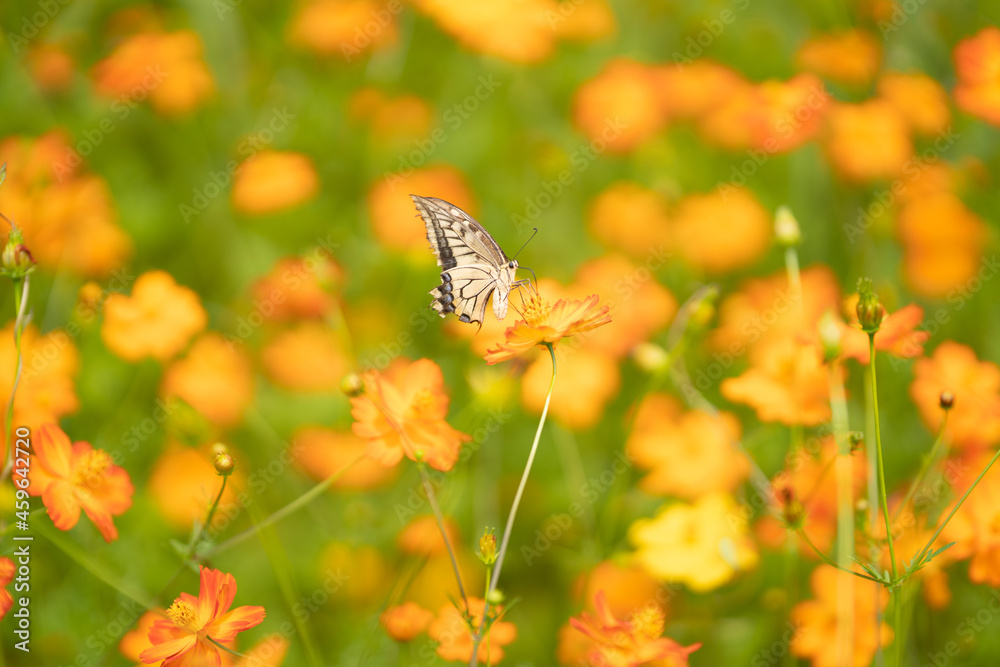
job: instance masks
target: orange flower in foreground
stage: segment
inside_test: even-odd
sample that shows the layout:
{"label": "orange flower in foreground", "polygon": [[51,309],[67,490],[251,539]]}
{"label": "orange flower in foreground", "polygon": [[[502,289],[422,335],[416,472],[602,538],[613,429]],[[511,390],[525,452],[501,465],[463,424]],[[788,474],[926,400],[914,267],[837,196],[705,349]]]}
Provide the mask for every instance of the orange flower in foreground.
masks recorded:
{"label": "orange flower in foreground", "polygon": [[559,300],[553,307],[537,293],[531,292],[527,302],[522,300],[522,319],[506,330],[504,342],[499,343],[498,349],[490,350],[485,357],[488,364],[494,364],[511,359],[524,353],[538,345],[554,345],[564,338],[573,336],[596,328],[611,322],[608,306],[598,306],[599,296],[593,295],[581,301],[575,300]]}
{"label": "orange flower in foreground", "polygon": [[101,330],[101,337],[110,350],[123,359],[134,362],[148,356],[164,362],[179,352],[194,334],[204,329],[207,323],[207,316],[196,293],[191,289],[178,285],[170,274],[160,269],[142,274],[134,283],[131,296],[114,293],[109,295],[104,305],[105,318]]}
{"label": "orange flower in foreground", "polygon": [[930,357],[917,360],[914,366],[914,380],[910,387],[910,394],[928,428],[936,432],[940,427],[944,413],[939,404],[941,392],[948,391],[956,397],[948,418],[948,428],[954,447],[976,449],[1000,443],[1000,367],[988,361],[979,361],[971,348],[952,341],[944,341]]}
{"label": "orange flower in foreground", "polygon": [[878,69],[881,56],[880,42],[871,34],[861,30],[854,29],[838,34],[831,34],[818,36],[807,41],[799,50],[796,56],[796,61],[800,67],[841,83],[854,86],[864,86],[871,81]]}
{"label": "orange flower in foreground", "polygon": [[573,105],[573,116],[576,124],[587,137],[599,146],[604,145],[608,151],[619,153],[630,151],[657,133],[665,124],[665,115],[662,109],[657,79],[653,69],[645,64],[622,58],[609,62],[598,75],[582,84],[575,94]]}
{"label": "orange flower in foreground", "polygon": [[0,557],[0,619],[1,621],[13,605],[13,597],[10,592],[6,590],[6,586],[12,582],[16,573],[16,566],[10,558],[4,557]]}
{"label": "orange flower in foreground", "polygon": [[178,397],[189,404],[213,423],[222,426],[232,426],[240,421],[244,410],[253,400],[253,376],[250,363],[242,351],[229,343],[220,334],[212,332],[203,336],[194,343],[185,358],[173,362],[164,375],[161,393],[165,398]]}
{"label": "orange flower in foreground", "polygon": [[665,626],[665,617],[662,610],[655,605],[638,608],[625,620],[617,620],[608,607],[603,590],[595,596],[595,615],[583,611],[579,617],[570,619],[570,625],[594,641],[589,657],[591,664],[612,667],[638,667],[649,664],[668,665],[672,667],[687,667],[689,655],[701,647],[700,643],[685,647],[671,639],[662,636]]}
{"label": "orange flower in foreground", "polygon": [[[921,356],[930,334],[917,328],[923,320],[923,308],[916,304],[910,304],[885,317],[874,339],[876,352],[885,352],[901,358],[911,358]],[[849,324],[842,325],[841,358],[853,358],[863,364],[868,364],[870,360],[870,347],[868,334],[862,331],[856,317],[857,293],[845,300],[844,309],[849,315]]]}
{"label": "orange flower in foreground", "polygon": [[366,441],[351,432],[340,432],[318,427],[306,427],[295,431],[291,452],[298,464],[314,479],[323,480],[349,466],[332,485],[332,488],[359,491],[383,486],[397,477],[398,468],[389,468],[370,458],[357,458],[364,455],[367,445]]}
{"label": "orange flower in foreground", "polygon": [[388,635],[395,640],[401,642],[411,641],[419,635],[427,630],[434,617],[433,613],[412,602],[408,602],[402,605],[390,608],[381,614],[380,620]]}
{"label": "orange flower in foreground", "polygon": [[906,118],[889,102],[877,98],[860,104],[834,104],[828,113],[829,123],[829,135],[827,139],[827,148],[830,159],[838,172],[849,181],[865,181],[897,178],[913,155],[913,149]]}
{"label": "orange flower in foreground", "polygon": [[230,610],[237,591],[234,575],[201,566],[199,594],[197,598],[183,592],[166,611],[167,618],[155,621],[149,633],[149,639],[154,646],[143,651],[140,657],[143,662],[149,664],[163,661],[161,667],[180,667],[188,665],[214,664],[219,665],[221,661],[220,649],[210,640],[222,643],[232,641],[238,633],[256,626],[264,620],[265,610],[259,606],[243,606]]}
{"label": "orange flower in foreground", "polygon": [[231,199],[233,207],[240,212],[253,215],[269,214],[292,208],[315,197],[319,189],[319,178],[312,159],[300,153],[265,150],[247,159],[239,166],[234,179]]}
{"label": "orange flower in foreground", "polygon": [[953,92],[957,105],[967,112],[1000,126],[1000,28],[989,25],[974,36],[961,41],[953,51],[957,77],[959,82]]}
{"label": "orange flower in foreground", "polygon": [[830,419],[828,370],[823,364],[821,352],[817,347],[791,338],[784,341],[777,340],[755,348],[751,355],[752,366],[738,377],[725,379],[721,384],[721,393],[730,401],[746,404],[754,408],[760,420],[768,422],[776,421],[788,424],[817,425]]}
{"label": "orange flower in foreground", "polygon": [[723,193],[717,191],[707,194],[694,194],[686,196],[678,202],[673,224],[677,248],[688,262],[698,268],[711,273],[722,273],[747,266],[758,260],[770,247],[772,221],[770,215],[751,193],[743,188],[729,188]]}
{"label": "orange flower in foreground", "polygon": [[811,575],[811,585],[816,598],[796,604],[791,613],[792,623],[798,628],[791,640],[791,651],[793,655],[811,659],[813,667],[839,667],[843,665],[869,665],[878,647],[891,643],[894,633],[884,621],[877,629],[872,622],[855,622],[854,644],[849,655],[838,655],[838,615],[839,603],[845,587],[852,590],[854,602],[853,619],[875,619],[876,609],[886,610],[889,596],[886,590],[860,578],[827,565],[820,565]]}
{"label": "orange flower in foreground", "polygon": [[371,370],[363,374],[365,393],[351,399],[354,433],[368,441],[367,455],[389,466],[397,464],[404,455],[415,461],[420,457],[431,467],[443,471],[451,470],[458,458],[462,443],[471,440],[470,436],[453,429],[445,420],[449,404],[440,367],[429,359],[421,359],[413,362],[400,357],[383,373]]}
{"label": "orange flower in foreground", "polygon": [[34,455],[28,477],[31,481],[28,494],[41,497],[46,509],[56,528],[66,531],[78,524],[81,508],[98,529],[107,543],[118,538],[118,532],[113,522],[113,517],[122,514],[131,506],[134,489],[127,472],[113,463],[111,455],[102,450],[95,449],[87,442],[71,442],[67,434],[54,424],[44,424],[36,431],[33,444]]}
{"label": "orange flower in foreground", "polygon": [[377,0],[311,0],[302,5],[290,22],[287,32],[287,39],[293,45],[324,56],[339,55],[349,62],[369,51],[395,42],[397,34],[395,16],[388,10],[392,3],[382,3]]}
{"label": "orange flower in foreground", "polygon": [[144,100],[147,95],[156,111],[165,115],[178,115],[192,111],[215,92],[215,81],[202,56],[203,47],[199,35],[190,29],[171,33],[149,32],[128,37],[106,58],[95,65],[92,72],[96,90],[101,96]]}
{"label": "orange flower in foreground", "polygon": [[[439,610],[438,615],[429,627],[429,635],[438,642],[437,653],[443,659],[451,661],[469,662],[472,656],[473,641],[472,632],[463,616],[464,608],[460,610],[452,604],[446,604]],[[480,664],[495,664],[501,661],[504,655],[503,647],[515,640],[517,635],[517,629],[512,623],[496,619],[491,626],[479,646],[477,654]],[[473,618],[474,629],[478,629],[483,617],[486,603],[482,599],[470,597],[468,610]],[[490,605],[490,615],[500,618],[503,612],[503,606]]]}

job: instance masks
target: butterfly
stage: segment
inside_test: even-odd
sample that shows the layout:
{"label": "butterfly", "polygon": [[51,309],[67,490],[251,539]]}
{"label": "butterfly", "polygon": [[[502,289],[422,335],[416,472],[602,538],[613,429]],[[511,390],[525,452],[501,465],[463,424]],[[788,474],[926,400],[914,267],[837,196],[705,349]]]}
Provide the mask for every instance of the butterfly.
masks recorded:
{"label": "butterfly", "polygon": [[493,310],[497,320],[503,320],[507,313],[509,296],[512,289],[524,283],[515,279],[518,262],[508,257],[486,230],[473,218],[459,208],[443,200],[431,197],[423,197],[410,194],[411,198],[426,226],[426,236],[441,268],[441,284],[429,292],[434,298],[430,306],[443,317],[448,313],[455,313],[462,322],[482,324],[487,302],[493,295]]}

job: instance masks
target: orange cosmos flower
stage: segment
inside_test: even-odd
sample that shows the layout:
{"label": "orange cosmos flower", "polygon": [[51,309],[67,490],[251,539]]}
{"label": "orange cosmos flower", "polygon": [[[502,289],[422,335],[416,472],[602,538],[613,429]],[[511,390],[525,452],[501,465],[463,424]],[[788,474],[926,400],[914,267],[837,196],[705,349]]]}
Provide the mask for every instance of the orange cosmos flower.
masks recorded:
{"label": "orange cosmos flower", "polygon": [[[183,446],[168,440],[163,452],[156,461],[148,481],[148,489],[155,505],[169,525],[178,530],[188,530],[195,521],[204,521],[208,509],[219,492],[221,481],[213,465],[208,448],[199,449]],[[213,518],[211,529],[217,529],[231,521],[227,517],[240,512],[241,508],[235,488],[241,488],[245,480],[242,471],[238,469],[230,478],[219,504],[219,508]],[[135,447],[141,446],[141,441],[134,435],[131,440],[124,441]]]}
{"label": "orange cosmos flower", "polygon": [[852,181],[866,181],[895,178],[901,175],[903,168],[912,157],[913,150],[906,119],[892,103],[879,99],[875,99],[859,104],[834,104],[828,113],[829,129],[827,140],[827,151],[836,170],[846,179]]}
{"label": "orange cosmos flower", "polygon": [[95,449],[87,442],[71,442],[68,436],[55,424],[44,424],[35,432],[33,464],[28,475],[31,481],[29,495],[40,496],[55,527],[61,530],[69,530],[77,524],[82,509],[98,529],[107,543],[118,538],[118,532],[113,523],[113,517],[122,514],[131,506],[134,489],[126,471],[114,464],[111,455],[104,451]]}
{"label": "orange cosmos flower", "polygon": [[[556,382],[552,393],[551,408],[552,416],[564,426],[573,430],[584,430],[593,426],[602,419],[604,406],[618,393],[621,382],[617,361],[606,353],[587,348],[556,351],[560,380]],[[523,406],[534,414],[541,414],[549,390],[552,374],[551,361],[540,356],[526,369],[521,382],[521,393]]]}
{"label": "orange cosmos flower", "polygon": [[[465,610],[464,603],[461,610],[450,604],[442,606],[436,618],[429,626],[429,635],[439,643],[437,653],[443,660],[469,662],[472,656],[473,642],[472,632],[479,628],[485,608],[485,601],[479,598],[469,597],[468,611],[471,615],[473,626],[471,630],[464,617]],[[514,641],[517,635],[517,628],[510,622],[496,620],[492,624],[479,646],[477,654],[480,664],[495,664],[501,661],[504,655],[503,647]],[[499,619],[503,613],[503,606],[490,605],[490,614]]]}
{"label": "orange cosmos flower", "polygon": [[388,635],[395,640],[401,642],[408,642],[425,632],[434,618],[434,614],[413,602],[408,602],[402,605],[390,608],[381,614],[380,620]]}
{"label": "orange cosmos flower", "polygon": [[791,151],[817,136],[820,130],[831,99],[821,80],[811,74],[803,73],[786,80],[768,80],[757,85],[747,119],[751,132],[751,146],[769,153],[778,153]]}
{"label": "orange cosmos flower", "polygon": [[928,136],[943,134],[952,122],[946,92],[936,80],[922,73],[912,73],[908,74],[888,72],[880,77],[878,83],[879,96],[888,101],[903,115],[915,132]]}
{"label": "orange cosmos flower", "polygon": [[564,338],[574,336],[597,328],[611,322],[608,306],[598,306],[599,296],[593,295],[581,301],[564,299],[552,306],[536,292],[530,290],[528,301],[524,302],[522,294],[523,319],[518,321],[505,331],[505,340],[499,344],[497,349],[489,351],[485,357],[486,362],[491,365],[517,357],[538,345],[554,345]]}
{"label": "orange cosmos flower", "polygon": [[1000,126],[1000,28],[989,25],[974,36],[962,40],[954,49],[954,58],[958,83],[953,92],[957,105],[965,111]]}
{"label": "orange cosmos flower", "polygon": [[370,0],[309,0],[296,12],[287,29],[287,40],[293,45],[323,56],[340,55],[345,61],[350,62],[366,53],[395,42],[397,35],[395,14],[389,9],[395,7],[397,14],[401,6]]}
{"label": "orange cosmos flower", "polygon": [[232,205],[237,211],[251,215],[263,215],[287,210],[314,198],[319,189],[319,178],[312,160],[302,153],[263,150],[240,164],[234,178],[231,199]]}
{"label": "orange cosmos flower", "polygon": [[[252,288],[256,317],[281,320],[296,318],[318,319],[324,317],[334,305],[334,296],[330,293],[344,282],[344,272],[337,262],[324,251],[318,251],[303,257],[290,257],[278,261],[267,275],[256,281]],[[252,327],[256,323],[249,315],[246,322]],[[236,334],[245,338],[245,333],[237,327]]]}
{"label": "orange cosmos flower", "polygon": [[617,29],[617,24],[614,12],[606,0],[595,0],[574,6],[573,10],[567,14],[560,12],[561,7],[554,7],[555,12],[545,14],[559,39],[570,41],[581,42],[595,41],[614,35]]}
{"label": "orange cosmos flower", "polygon": [[430,105],[417,95],[386,96],[376,88],[364,87],[353,94],[349,103],[350,117],[370,124],[372,136],[387,143],[411,149],[413,140],[423,139],[432,129],[434,113]]}
{"label": "orange cosmos flower", "polygon": [[589,140],[606,150],[617,153],[628,152],[654,135],[665,125],[666,117],[662,109],[657,79],[652,68],[644,64],[623,58],[619,58],[607,63],[598,75],[587,81],[577,90],[573,104],[573,116],[576,124]]}
{"label": "orange cosmos flower", "polygon": [[757,345],[751,353],[751,367],[738,377],[725,379],[721,384],[722,394],[730,401],[746,404],[754,408],[760,420],[768,422],[776,421],[788,424],[817,425],[830,419],[828,369],[823,363],[821,351],[815,345],[804,343],[792,336],[784,341],[776,340]]}
{"label": "orange cosmos flower", "polygon": [[665,628],[665,617],[661,609],[655,606],[644,606],[637,609],[625,620],[617,620],[606,603],[604,591],[599,591],[594,598],[595,615],[583,611],[579,617],[570,619],[570,625],[593,641],[589,656],[590,664],[612,667],[637,667],[654,664],[675,667],[687,667],[689,655],[701,647],[700,643],[685,647],[671,639],[662,636]]}
{"label": "orange cosmos flower", "polygon": [[160,269],[141,274],[134,283],[131,296],[115,293],[109,295],[104,304],[105,317],[101,330],[102,338],[109,349],[124,360],[134,362],[148,356],[164,362],[180,352],[194,334],[204,329],[207,323],[207,316],[196,293],[191,289],[178,285],[170,274]]}
{"label": "orange cosmos flower", "polygon": [[676,247],[690,264],[709,273],[723,273],[747,266],[757,261],[770,247],[772,223],[771,216],[748,190],[741,188],[729,188],[723,193],[717,191],[707,194],[694,194],[686,196],[678,202],[673,224]]}
{"label": "orange cosmos flower", "polygon": [[0,620],[2,620],[13,605],[13,597],[9,591],[5,587],[12,582],[15,576],[17,568],[12,560],[6,557],[0,557]]}
{"label": "orange cosmos flower", "polygon": [[141,33],[127,38],[106,58],[95,65],[92,72],[96,90],[101,95],[115,98],[144,99],[147,95],[157,112],[171,116],[185,114],[195,109],[214,93],[215,85],[213,77],[202,56],[203,47],[199,35],[189,29],[171,33],[153,32]]}
{"label": "orange cosmos flower", "polygon": [[[916,304],[910,304],[886,316],[875,336],[875,349],[902,358],[911,358],[921,356],[924,351],[923,347],[930,335],[927,331],[917,330],[923,318],[923,308]],[[845,300],[844,310],[848,315],[849,323],[842,326],[841,349],[841,359],[853,358],[863,364],[868,364],[870,360],[870,348],[868,334],[861,331],[856,314],[858,295],[856,294]]]}
{"label": "orange cosmos flower", "polygon": [[910,394],[928,428],[936,432],[940,427],[943,417],[940,401],[941,392],[949,391],[956,397],[948,418],[948,429],[953,445],[959,448],[978,449],[1000,442],[1000,367],[991,362],[979,361],[971,348],[952,341],[944,341],[929,358],[919,359],[914,365],[914,380],[910,387]]}
{"label": "orange cosmos flower", "polygon": [[[62,417],[77,411],[79,404],[74,385],[79,366],[79,357],[77,349],[69,335],[61,330],[54,330],[41,336],[33,324],[25,328],[21,337],[21,348],[23,363],[22,373],[14,401],[13,424],[35,428],[46,422],[57,422]],[[6,405],[11,394],[17,363],[17,354],[11,322],[0,331],[0,404]]]}
{"label": "orange cosmos flower", "polygon": [[333,331],[320,321],[306,321],[298,324],[293,328],[281,332],[264,348],[261,354],[266,373],[274,382],[288,389],[305,392],[324,392],[336,390],[348,367],[347,360]]}
{"label": "orange cosmos flower", "polygon": [[449,471],[457,461],[462,443],[471,440],[470,436],[454,429],[445,421],[449,404],[440,367],[429,359],[421,359],[414,362],[399,357],[383,374],[371,369],[363,374],[365,394],[351,399],[354,433],[368,441],[367,455],[389,466],[397,464],[404,455],[415,461],[420,457],[436,470]]}
{"label": "orange cosmos flower", "polygon": [[250,362],[240,350],[226,341],[221,334],[212,332],[200,337],[192,346],[185,358],[173,362],[164,375],[160,393],[168,400],[176,396],[189,404],[214,424],[221,426],[231,426],[239,422],[245,409],[253,399],[253,377]]}
{"label": "orange cosmos flower", "polygon": [[724,105],[729,99],[740,91],[752,89],[752,84],[744,79],[741,74],[725,66],[706,60],[701,59],[679,66],[674,64],[661,66],[652,70],[657,80],[661,105],[670,118],[696,120],[703,117],[713,110]]}
{"label": "orange cosmos flower", "polygon": [[307,427],[297,430],[293,436],[292,452],[298,465],[311,477],[318,480],[323,480],[350,465],[333,484],[332,488],[357,491],[367,490],[383,486],[395,479],[398,472],[398,468],[389,468],[370,458],[357,459],[365,453],[367,442],[352,432],[340,432],[318,427]]}
{"label": "orange cosmos flower", "polygon": [[[811,586],[816,598],[796,604],[791,613],[792,622],[799,630],[792,636],[791,653],[797,656],[811,659],[813,667],[839,667],[843,665],[869,665],[878,647],[891,643],[894,633],[884,621],[878,628],[869,619],[875,619],[876,609],[885,610],[889,599],[888,591],[865,580],[827,565],[820,565],[811,575]],[[838,655],[838,601],[844,587],[852,588],[854,602],[853,617],[859,621],[855,623],[854,644],[850,655]]]}
{"label": "orange cosmos flower", "polygon": [[604,592],[607,607],[615,616],[625,616],[633,610],[650,604],[658,607],[666,614],[672,593],[658,582],[632,558],[625,556],[616,556],[614,560],[605,560],[597,565],[586,575],[582,576],[575,587],[579,590],[586,609],[595,611],[594,602],[597,594]]}
{"label": "orange cosmos flower", "polygon": [[796,60],[799,67],[816,73],[837,82],[853,86],[865,86],[871,81],[878,70],[881,57],[881,50],[879,42],[872,34],[858,29],[853,29],[839,34],[831,34],[818,36],[809,40],[801,47],[796,55]]}
{"label": "orange cosmos flower", "polygon": [[243,606],[230,610],[237,591],[234,575],[201,566],[199,596],[195,597],[183,592],[166,611],[167,618],[155,621],[148,635],[153,647],[142,651],[140,658],[146,665],[162,661],[162,667],[178,667],[195,664],[221,664],[221,654],[219,648],[209,639],[222,643],[233,641],[238,633],[256,626],[264,620],[265,610],[259,606]]}
{"label": "orange cosmos flower", "polygon": [[647,396],[639,407],[632,434],[626,446],[630,457],[639,467],[651,471],[640,482],[640,488],[649,493],[692,499],[717,491],[731,491],[745,479],[749,471],[749,463],[744,455],[735,449],[734,444],[740,437],[740,423],[731,413],[721,413],[716,416],[697,410],[683,411],[677,400],[665,394],[652,394]]}
{"label": "orange cosmos flower", "polygon": [[658,192],[629,181],[622,181],[613,184],[597,196],[591,204],[588,214],[588,227],[593,235],[607,247],[620,249],[637,259],[645,259],[651,251],[670,246],[671,237],[666,198]]}
{"label": "orange cosmos flower", "polygon": [[[995,588],[1000,586],[1000,474],[995,464],[967,498],[946,527],[932,549],[939,548],[950,542],[958,542],[943,554],[946,563],[953,560],[971,558],[969,569],[969,579],[975,583],[988,585]],[[978,474],[992,458],[993,452],[988,450],[966,455],[958,465],[965,468],[965,474],[956,474],[950,480],[956,499],[952,504],[943,510],[942,516],[948,516],[960,497],[971,485]]]}
{"label": "orange cosmos flower", "polygon": [[45,43],[31,48],[27,58],[27,62],[32,78],[41,90],[49,93],[64,91],[71,85],[76,68],[76,63],[72,55],[60,45],[55,43]]}

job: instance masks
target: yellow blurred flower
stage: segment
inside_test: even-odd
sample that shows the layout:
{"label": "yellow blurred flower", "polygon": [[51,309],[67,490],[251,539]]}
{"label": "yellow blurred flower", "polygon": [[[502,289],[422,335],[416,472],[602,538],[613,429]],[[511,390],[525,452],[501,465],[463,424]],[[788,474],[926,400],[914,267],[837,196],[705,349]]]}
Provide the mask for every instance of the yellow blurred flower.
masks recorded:
{"label": "yellow blurred flower", "polygon": [[927,136],[940,135],[947,131],[951,123],[951,116],[946,92],[936,80],[922,73],[904,73],[887,72],[878,79],[878,92],[880,97],[890,102],[907,121],[914,132]]}
{"label": "yellow blurred flower", "polygon": [[281,332],[260,352],[266,374],[277,384],[290,390],[308,392],[324,392],[337,390],[348,367],[348,362],[333,332],[321,322],[305,321]]}
{"label": "yellow blurred flower", "polygon": [[908,130],[908,120],[892,103],[877,98],[858,104],[834,104],[828,113],[829,127],[826,148],[835,169],[846,179],[852,181],[867,181],[899,177],[908,161],[912,159],[913,149]]}
{"label": "yellow blurred flower", "polygon": [[[118,216],[107,185],[101,177],[84,173],[82,157],[70,146],[63,132],[53,131],[34,140],[18,137],[9,137],[0,142],[0,163],[7,162],[7,177],[0,191],[0,210],[23,230],[25,243],[40,267],[49,270],[68,270],[86,277],[103,277],[122,265],[131,252],[131,240],[118,225]],[[82,140],[76,147],[93,146],[86,140]]]}
{"label": "yellow blurred flower", "polygon": [[634,258],[644,259],[652,249],[669,248],[671,243],[670,223],[667,212],[667,200],[661,194],[630,181],[620,181],[609,186],[592,201],[588,213],[588,227],[595,238],[607,247],[622,250]]}
{"label": "yellow blurred flower", "polygon": [[[28,426],[33,430],[45,423],[58,423],[61,417],[71,414],[80,408],[74,385],[80,362],[76,345],[67,333],[58,329],[41,336],[34,324],[29,324],[24,331],[21,338],[23,364],[21,376],[14,402],[13,426]],[[0,404],[6,406],[12,390],[17,364],[13,321],[0,330]]]}
{"label": "yellow blurred flower", "polygon": [[492,0],[488,2],[464,2],[460,0],[412,0],[417,9],[430,17],[446,32],[453,36],[467,49],[517,63],[537,63],[549,57],[555,48],[556,34],[553,18],[559,10],[555,0]]}
{"label": "yellow blurred flower", "polygon": [[988,26],[975,35],[963,40],[954,48],[954,59],[958,83],[953,91],[956,103],[963,110],[996,125],[1000,125],[1000,27]]}
{"label": "yellow blurred flower", "polygon": [[606,151],[618,153],[628,152],[657,133],[665,124],[666,116],[662,108],[657,77],[649,66],[623,57],[608,62],[600,73],[586,82],[577,90],[573,104],[573,117],[576,124],[591,143],[595,153]]}
{"label": "yellow blurred flower", "polygon": [[289,209],[308,201],[315,197],[319,189],[319,178],[311,159],[301,153],[264,150],[249,158],[238,167],[234,180],[231,198],[233,207],[238,211],[252,215],[269,214]]}
{"label": "yellow blurred flower", "polygon": [[556,0],[554,8],[549,10],[546,15],[558,38],[569,41],[584,42],[596,41],[615,35],[617,23],[613,10],[606,0],[589,0],[585,2],[566,2],[562,0]]}
{"label": "yellow blurred flower", "polygon": [[744,515],[730,495],[719,493],[705,495],[693,504],[676,503],[664,506],[654,519],[638,519],[629,530],[629,539],[636,547],[636,560],[658,579],[684,583],[694,592],[704,592],[713,590],[731,581],[737,573],[753,568],[758,560],[757,550],[748,532]]}
{"label": "yellow blurred flower", "polygon": [[364,456],[367,444],[365,440],[349,431],[342,432],[320,427],[303,427],[294,432],[292,449],[299,466],[314,479],[323,480],[350,465],[333,484],[333,488],[354,491],[363,491],[384,486],[398,476],[398,467],[389,467]]}
{"label": "yellow blurred flower", "polygon": [[342,593],[344,598],[350,607],[362,609],[370,609],[382,604],[396,576],[390,564],[378,549],[368,544],[352,545],[340,542],[334,542],[327,545],[320,557],[318,565],[325,580],[330,580],[335,585],[339,585],[338,596]]}
{"label": "yellow blurred flower", "polygon": [[708,194],[694,194],[686,196],[678,202],[673,221],[676,248],[687,261],[696,267],[710,273],[721,273],[745,267],[757,261],[771,246],[772,217],[746,188],[728,188],[724,192],[714,191]]}
{"label": "yellow blurred flower", "polygon": [[814,37],[803,44],[796,55],[796,62],[800,68],[811,71],[831,80],[851,86],[862,87],[871,82],[880,66],[881,50],[879,41],[874,35],[859,29],[852,29],[838,34],[827,34]]}
{"label": "yellow blurred flower", "polygon": [[106,97],[139,101],[147,98],[158,113],[169,116],[187,114],[203,104],[215,91],[214,79],[202,56],[202,43],[198,34],[190,30],[182,30],[173,33],[157,32],[145,32],[128,37],[106,58],[95,65],[92,71],[96,93]]}
{"label": "yellow blurred flower", "polygon": [[160,393],[169,401],[173,396],[182,399],[217,426],[230,427],[240,422],[245,408],[252,402],[254,386],[251,364],[243,352],[224,339],[220,333],[210,332],[196,340],[184,358],[176,360],[166,369]]}
{"label": "yellow blurred flower", "polygon": [[[206,518],[208,510],[218,495],[222,480],[213,466],[209,448],[195,449],[169,441],[154,465],[149,478],[147,489],[160,513],[175,530],[181,531],[189,529],[195,521],[203,522]],[[213,518],[212,528],[220,530],[231,523],[243,510],[237,499],[237,489],[244,487],[245,477],[239,466],[232,475]]]}
{"label": "yellow blurred flower", "polygon": [[311,51],[322,56],[340,55],[345,61],[350,62],[372,51],[397,42],[396,16],[402,9],[402,0],[390,0],[386,3],[375,0],[308,0],[301,4],[290,22],[286,33],[288,42],[294,46]]}
{"label": "yellow blurred flower", "polygon": [[206,327],[207,316],[196,293],[191,289],[178,285],[170,274],[160,269],[140,275],[134,283],[131,296],[115,293],[109,295],[105,302],[101,336],[109,349],[124,360],[134,362],[146,357],[152,357],[160,361],[166,361],[181,351],[193,335]]}
{"label": "yellow blurred flower", "polygon": [[477,207],[472,193],[463,174],[451,166],[442,165],[413,170],[410,166],[396,173],[388,174],[373,185],[368,195],[369,215],[376,238],[387,248],[399,250],[419,250],[430,262],[434,254],[427,252],[426,226],[416,216],[409,194],[432,196],[448,201],[474,217]]}
{"label": "yellow blurred flower", "polygon": [[732,491],[748,476],[749,464],[744,455],[735,448],[741,433],[739,421],[730,413],[721,413],[716,416],[697,410],[683,411],[677,399],[664,394],[652,394],[644,398],[638,409],[632,433],[626,446],[630,457],[638,467],[650,471],[638,484],[648,493],[694,499],[706,494],[721,491]]}

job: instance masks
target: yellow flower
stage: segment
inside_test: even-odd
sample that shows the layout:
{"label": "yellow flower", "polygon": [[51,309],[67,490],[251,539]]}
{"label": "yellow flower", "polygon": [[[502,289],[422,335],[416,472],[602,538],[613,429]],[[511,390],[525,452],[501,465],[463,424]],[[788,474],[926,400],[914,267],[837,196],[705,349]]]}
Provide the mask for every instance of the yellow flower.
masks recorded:
{"label": "yellow flower", "polygon": [[695,591],[702,592],[712,590],[730,581],[736,573],[754,567],[758,560],[758,552],[747,531],[746,520],[729,494],[716,493],[707,495],[693,504],[675,504],[664,507],[656,517],[635,522],[629,530],[629,540],[637,546],[636,560],[653,575],[662,580],[680,581]]}

